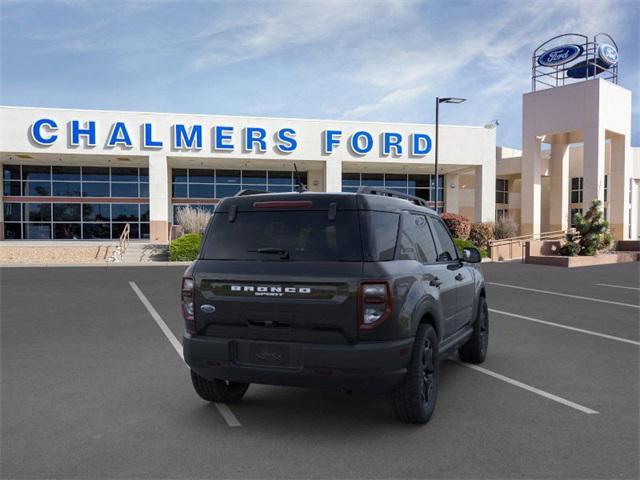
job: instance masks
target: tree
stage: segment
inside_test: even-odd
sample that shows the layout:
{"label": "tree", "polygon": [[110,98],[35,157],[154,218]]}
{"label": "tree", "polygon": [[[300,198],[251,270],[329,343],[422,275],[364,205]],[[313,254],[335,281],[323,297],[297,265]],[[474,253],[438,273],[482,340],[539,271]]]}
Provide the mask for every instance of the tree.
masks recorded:
{"label": "tree", "polygon": [[584,256],[592,256],[605,249],[611,246],[613,238],[609,231],[609,225],[604,216],[601,202],[595,199],[586,214],[576,213],[573,219],[575,226],[575,232],[571,232],[566,235],[566,242],[561,249],[561,254],[571,256],[579,255]]}

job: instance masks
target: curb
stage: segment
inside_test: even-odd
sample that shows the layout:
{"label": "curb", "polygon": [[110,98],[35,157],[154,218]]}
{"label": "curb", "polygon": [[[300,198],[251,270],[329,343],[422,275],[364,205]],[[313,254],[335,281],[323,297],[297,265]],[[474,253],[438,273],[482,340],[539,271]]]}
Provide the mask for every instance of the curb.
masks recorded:
{"label": "curb", "polygon": [[47,267],[56,268],[72,268],[91,267],[96,268],[129,267],[156,267],[179,266],[188,266],[193,262],[151,262],[129,263],[114,262],[105,263],[42,263],[38,264],[0,263],[0,268],[43,268]]}

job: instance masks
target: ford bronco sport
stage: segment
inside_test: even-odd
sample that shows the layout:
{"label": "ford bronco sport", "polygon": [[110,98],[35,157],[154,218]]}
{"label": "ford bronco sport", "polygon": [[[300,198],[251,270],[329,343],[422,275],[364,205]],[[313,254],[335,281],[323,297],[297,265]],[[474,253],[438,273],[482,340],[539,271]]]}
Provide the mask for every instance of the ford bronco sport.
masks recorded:
{"label": "ford bronco sport", "polygon": [[239,401],[251,383],[275,385],[305,386],[387,393],[396,416],[402,421],[426,423],[434,412],[438,390],[438,362],[456,351],[464,362],[483,363],[487,352],[489,327],[484,279],[474,264],[481,260],[478,250],[471,248],[458,252],[445,224],[421,199],[391,191],[363,187],[356,193],[300,193],[268,194],[246,191],[220,201],[208,226],[197,260],[188,268],[182,282],[182,310],[186,326],[183,345],[194,388],[205,401],[232,403]]}

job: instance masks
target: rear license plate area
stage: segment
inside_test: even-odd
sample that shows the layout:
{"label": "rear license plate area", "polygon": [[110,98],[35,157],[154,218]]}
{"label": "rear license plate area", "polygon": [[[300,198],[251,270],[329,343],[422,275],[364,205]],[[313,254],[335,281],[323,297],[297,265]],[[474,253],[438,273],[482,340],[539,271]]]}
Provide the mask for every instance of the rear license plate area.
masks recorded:
{"label": "rear license plate area", "polygon": [[291,348],[288,344],[283,344],[260,342],[239,342],[237,349],[237,362],[243,364],[261,366],[284,367],[292,367],[292,355]]}

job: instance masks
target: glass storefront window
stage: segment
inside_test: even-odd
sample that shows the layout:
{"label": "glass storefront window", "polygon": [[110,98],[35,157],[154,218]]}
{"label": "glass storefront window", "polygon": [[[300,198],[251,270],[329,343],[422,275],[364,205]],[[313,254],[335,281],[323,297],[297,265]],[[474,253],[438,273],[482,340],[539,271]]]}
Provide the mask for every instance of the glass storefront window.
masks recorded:
{"label": "glass storefront window", "polygon": [[21,196],[22,194],[21,182],[17,181],[4,181],[3,186],[3,192],[4,196]]}
{"label": "glass storefront window", "polygon": [[51,183],[48,181],[29,181],[24,183],[24,196],[51,196]]}
{"label": "glass storefront window", "polygon": [[24,215],[23,217],[25,221],[34,222],[43,222],[51,220],[51,203],[24,203]]}
{"label": "glass storefront window", "polygon": [[81,229],[81,225],[78,223],[54,223],[54,239],[82,239]]}
{"label": "glass storefront window", "polygon": [[80,167],[53,166],[52,169],[52,178],[55,182],[57,180],[64,181],[80,181]]}
{"label": "glass storefront window", "polygon": [[216,184],[241,184],[241,177],[240,170],[216,170]]}
{"label": "glass storefront window", "polygon": [[26,181],[33,181],[37,180],[50,182],[51,178],[51,167],[47,166],[42,166],[22,165],[22,179]]}
{"label": "glass storefront window", "polygon": [[21,203],[4,203],[4,222],[10,222],[15,221],[19,222],[22,220]]}
{"label": "glass storefront window", "polygon": [[82,197],[109,197],[110,195],[109,183],[96,183],[86,182],[82,184]]}
{"label": "glass storefront window", "polygon": [[52,184],[52,188],[53,196],[76,197],[81,195],[81,188],[80,183],[72,182],[58,182],[54,181]]}
{"label": "glass storefront window", "polygon": [[110,175],[109,174],[109,167],[82,167],[82,181],[94,181],[109,182]]}
{"label": "glass storefront window", "polygon": [[137,197],[139,196],[137,183],[115,183],[115,182],[111,184],[111,197]]}
{"label": "glass storefront window", "polygon": [[23,235],[25,239],[51,239],[51,223],[23,223]]}
{"label": "glass storefront window", "polygon": [[81,215],[81,205],[77,203],[62,203],[58,204],[54,203],[53,206],[53,222],[62,221],[74,221],[79,222]]}
{"label": "glass storefront window", "polygon": [[343,173],[342,180],[342,191],[347,192],[356,192],[359,186],[364,186],[377,187],[409,194],[423,199],[429,202],[429,206],[440,211],[444,211],[444,176],[439,174],[438,185],[438,199],[436,203],[436,196],[435,179],[433,175],[413,174],[392,174],[370,173]]}
{"label": "glass storefront window", "polygon": [[213,184],[202,184],[190,183],[188,191],[189,193],[189,198],[208,198],[212,199],[215,198],[215,192]]}
{"label": "glass storefront window", "polygon": [[137,222],[139,218],[138,204],[116,204],[111,204],[112,218],[112,222]]}
{"label": "glass storefront window", "polygon": [[106,203],[101,204],[99,203],[88,203],[82,205],[83,219],[85,221],[97,221],[95,222],[104,221],[111,221],[110,204]]}

